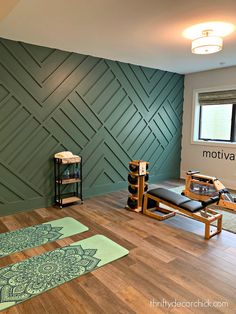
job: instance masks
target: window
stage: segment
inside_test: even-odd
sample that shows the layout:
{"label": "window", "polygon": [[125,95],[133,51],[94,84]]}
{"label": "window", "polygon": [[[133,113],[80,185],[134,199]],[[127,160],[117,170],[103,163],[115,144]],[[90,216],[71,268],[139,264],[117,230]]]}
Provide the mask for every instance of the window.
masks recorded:
{"label": "window", "polygon": [[235,120],[235,105],[231,104],[220,104],[218,105],[204,105],[200,106],[200,110],[199,133],[199,139],[202,140],[223,141],[227,141],[234,142]]}
{"label": "window", "polygon": [[197,96],[196,101],[195,112],[194,137],[195,140],[213,141],[220,142],[236,142],[236,90],[225,90],[221,91],[201,92],[194,94]]}

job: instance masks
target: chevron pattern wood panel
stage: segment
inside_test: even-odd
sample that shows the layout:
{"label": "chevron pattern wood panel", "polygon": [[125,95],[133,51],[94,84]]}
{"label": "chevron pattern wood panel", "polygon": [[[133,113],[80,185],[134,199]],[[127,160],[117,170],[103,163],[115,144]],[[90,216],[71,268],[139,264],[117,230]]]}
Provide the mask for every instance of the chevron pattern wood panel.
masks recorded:
{"label": "chevron pattern wood panel", "polygon": [[183,95],[183,76],[178,74],[78,54],[2,39],[0,43],[0,208],[0,214],[5,214],[20,210],[26,210],[52,204],[53,188],[53,164],[52,157],[55,152],[67,150],[83,156],[84,190],[85,197],[127,187],[127,165],[131,159],[143,159],[151,162],[151,181],[164,178],[179,177],[181,127]]}

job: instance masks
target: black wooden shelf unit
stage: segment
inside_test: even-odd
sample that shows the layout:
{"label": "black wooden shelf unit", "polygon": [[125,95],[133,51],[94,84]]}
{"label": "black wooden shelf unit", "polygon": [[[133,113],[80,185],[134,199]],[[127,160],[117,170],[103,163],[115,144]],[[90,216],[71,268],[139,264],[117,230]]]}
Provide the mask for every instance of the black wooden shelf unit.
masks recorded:
{"label": "black wooden shelf unit", "polygon": [[81,204],[83,203],[82,190],[82,157],[78,156],[77,157],[63,158],[54,158],[54,176],[55,194],[54,196],[55,204],[61,208],[70,204],[80,202]]}

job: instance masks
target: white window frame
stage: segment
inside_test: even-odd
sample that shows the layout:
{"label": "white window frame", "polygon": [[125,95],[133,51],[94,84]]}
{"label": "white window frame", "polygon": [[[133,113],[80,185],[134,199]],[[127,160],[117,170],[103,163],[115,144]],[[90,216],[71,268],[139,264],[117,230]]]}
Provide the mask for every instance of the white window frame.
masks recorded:
{"label": "white window frame", "polygon": [[200,105],[198,101],[198,94],[202,92],[212,92],[217,91],[234,90],[236,89],[236,85],[229,85],[231,86],[226,86],[214,87],[197,89],[193,90],[192,112],[191,139],[191,144],[202,145],[209,146],[232,147],[236,147],[236,142],[231,142],[209,141],[199,140],[198,138],[199,134],[200,114]]}

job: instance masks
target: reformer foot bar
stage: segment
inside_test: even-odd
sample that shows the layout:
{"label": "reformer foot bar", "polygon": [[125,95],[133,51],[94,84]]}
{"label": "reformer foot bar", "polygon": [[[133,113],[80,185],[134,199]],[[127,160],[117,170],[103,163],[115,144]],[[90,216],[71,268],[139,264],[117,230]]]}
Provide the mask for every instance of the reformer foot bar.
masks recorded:
{"label": "reformer foot bar", "polygon": [[[143,204],[143,214],[144,214],[156,219],[161,220],[167,219],[174,216],[176,213],[175,211],[161,207],[160,204],[162,204],[172,208],[192,218],[205,224],[205,239],[209,239],[222,231],[222,214],[219,213],[207,207],[208,205],[213,204],[219,201],[219,196],[212,197],[207,200],[203,201],[196,201],[164,188],[157,188],[149,191],[144,195]],[[157,202],[154,208],[148,208],[149,200]],[[217,225],[214,230],[211,230],[211,223],[217,220]]]}

